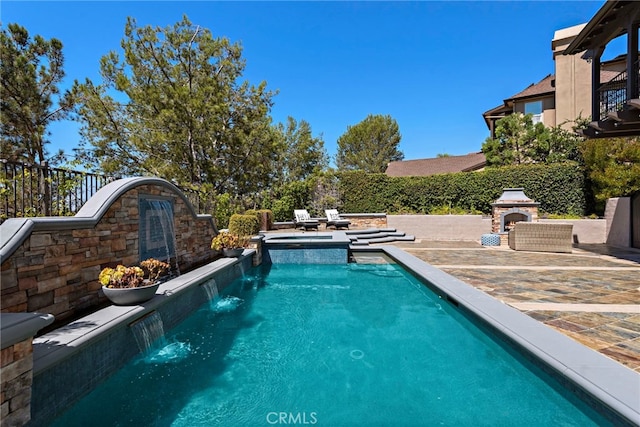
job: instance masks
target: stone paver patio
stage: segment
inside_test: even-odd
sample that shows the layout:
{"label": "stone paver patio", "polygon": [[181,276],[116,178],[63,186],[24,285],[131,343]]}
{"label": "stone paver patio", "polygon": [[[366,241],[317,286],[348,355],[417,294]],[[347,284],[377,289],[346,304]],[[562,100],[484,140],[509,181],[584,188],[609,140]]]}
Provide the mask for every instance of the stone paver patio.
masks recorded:
{"label": "stone paver patio", "polygon": [[572,254],[526,252],[514,251],[505,246],[495,247],[483,247],[477,242],[416,241],[414,242],[398,242],[393,244],[421,259],[525,313],[548,326],[640,373],[640,250],[614,248],[603,245],[576,245]]}

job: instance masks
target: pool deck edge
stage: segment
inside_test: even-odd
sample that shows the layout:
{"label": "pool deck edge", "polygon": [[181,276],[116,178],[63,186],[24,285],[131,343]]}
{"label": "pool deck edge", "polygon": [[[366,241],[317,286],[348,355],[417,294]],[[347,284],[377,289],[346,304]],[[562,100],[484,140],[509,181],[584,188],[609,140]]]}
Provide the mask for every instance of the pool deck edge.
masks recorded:
{"label": "pool deck edge", "polygon": [[575,384],[633,424],[640,425],[640,374],[552,329],[504,303],[476,289],[460,280],[396,247],[386,246],[374,248],[377,252],[381,250],[401,264],[407,267],[417,275],[434,286],[451,301],[474,314],[550,367],[565,376]]}

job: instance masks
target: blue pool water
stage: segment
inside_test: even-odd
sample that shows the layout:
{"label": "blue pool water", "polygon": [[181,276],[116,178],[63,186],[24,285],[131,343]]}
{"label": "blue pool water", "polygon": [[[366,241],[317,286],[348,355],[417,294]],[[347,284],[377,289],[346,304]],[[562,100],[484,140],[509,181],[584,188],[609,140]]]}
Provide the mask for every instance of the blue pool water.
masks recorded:
{"label": "blue pool water", "polygon": [[607,425],[606,421],[555,383],[533,373],[537,370],[513,355],[399,266],[390,264],[374,265],[349,264],[345,265],[275,265],[259,267],[229,287],[229,292],[201,308],[152,347],[84,398],[55,422],[55,426],[258,426],[281,425],[358,426],[574,426]]}

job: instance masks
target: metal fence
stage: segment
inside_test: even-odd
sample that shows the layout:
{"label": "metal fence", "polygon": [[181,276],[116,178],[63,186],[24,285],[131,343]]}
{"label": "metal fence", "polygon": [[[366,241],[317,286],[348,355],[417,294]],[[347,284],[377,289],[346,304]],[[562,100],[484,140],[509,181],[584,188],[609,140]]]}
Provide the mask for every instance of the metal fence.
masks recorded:
{"label": "metal fence", "polygon": [[215,206],[215,199],[213,196],[205,194],[195,190],[178,186],[184,195],[190,202],[194,208],[197,213],[207,213],[211,214],[214,210]]}
{"label": "metal fence", "polygon": [[0,159],[0,223],[9,218],[43,216],[67,216],[74,215],[88,199],[103,186],[119,177],[62,169],[52,168],[47,165],[34,165]]}

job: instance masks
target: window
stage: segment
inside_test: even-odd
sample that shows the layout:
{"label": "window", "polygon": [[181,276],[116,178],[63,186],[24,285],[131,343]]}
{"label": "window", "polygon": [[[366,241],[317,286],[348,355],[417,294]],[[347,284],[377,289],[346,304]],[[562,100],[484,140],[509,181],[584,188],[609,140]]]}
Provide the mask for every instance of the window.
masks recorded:
{"label": "window", "polygon": [[525,114],[531,114],[534,116],[532,117],[533,125],[543,121],[542,102],[540,99],[539,101],[527,102],[524,106]]}
{"label": "window", "polygon": [[525,114],[529,114],[530,113],[534,115],[541,114],[542,112],[542,101],[540,100],[541,101],[537,101],[529,102],[525,103]]}

